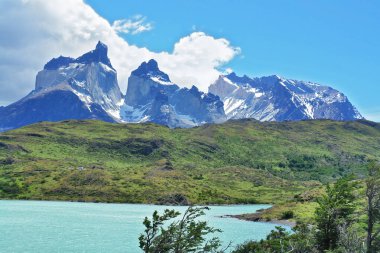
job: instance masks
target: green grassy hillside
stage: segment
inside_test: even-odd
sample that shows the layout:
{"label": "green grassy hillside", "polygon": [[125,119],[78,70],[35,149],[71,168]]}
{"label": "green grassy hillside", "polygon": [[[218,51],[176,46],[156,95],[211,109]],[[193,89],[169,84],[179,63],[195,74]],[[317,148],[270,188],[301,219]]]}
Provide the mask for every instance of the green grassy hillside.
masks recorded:
{"label": "green grassy hillside", "polygon": [[346,122],[337,122],[325,120],[317,121],[283,122],[262,123],[251,120],[239,120],[217,125],[210,125],[189,129],[171,129],[153,124],[114,124],[97,121],[67,121],[56,123],[41,123],[0,134],[0,198],[40,199],[86,201],[160,203],[176,202],[207,203],[276,203],[288,201],[298,194],[348,173],[362,174],[365,159],[380,157],[380,124],[366,121]]}

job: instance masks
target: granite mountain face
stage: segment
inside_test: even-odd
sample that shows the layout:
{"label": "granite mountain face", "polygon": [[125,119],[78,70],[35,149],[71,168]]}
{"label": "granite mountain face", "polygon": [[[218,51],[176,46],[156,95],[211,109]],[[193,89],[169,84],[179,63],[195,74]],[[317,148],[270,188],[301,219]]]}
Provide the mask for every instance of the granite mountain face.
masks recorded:
{"label": "granite mountain face", "polygon": [[191,127],[207,123],[219,123],[226,120],[223,105],[219,98],[213,94],[201,92],[194,85],[190,88],[181,88],[177,85],[172,83],[168,75],[159,70],[157,62],[153,60],[141,64],[139,68],[132,72],[128,82],[128,87],[125,98],[125,103],[121,110],[121,117],[126,122],[153,122],[171,127]]}
{"label": "granite mountain face", "polygon": [[181,88],[170,80],[169,76],[160,70],[155,60],[144,62],[130,74],[126,96],[121,93],[117,79],[117,72],[113,67],[107,55],[108,47],[99,41],[95,49],[75,59],[70,57],[60,56],[49,61],[37,75],[34,90],[22,99],[6,107],[0,107],[0,131],[16,128],[42,121],[58,121],[70,119],[95,119],[111,122],[129,123],[152,122],[172,127],[191,127],[209,123],[220,123],[230,119],[253,118],[262,121],[275,121],[313,119],[353,120],[363,118],[343,93],[332,88],[314,83],[287,79],[276,76],[263,77],[259,78],[240,77],[233,73],[225,76],[220,76],[209,88],[209,93],[201,92],[195,85],[190,88]]}
{"label": "granite mountain face", "polygon": [[112,117],[118,118],[118,111],[123,96],[118,85],[116,70],[112,66],[107,54],[107,46],[100,42],[96,46],[95,50],[89,52],[76,59],[61,56],[50,61],[44,66],[44,69],[37,74],[35,91],[39,91],[51,88],[56,88],[60,86],[65,86],[75,93],[82,102],[89,108],[94,104],[98,105]]}
{"label": "granite mountain face", "polygon": [[76,59],[62,56],[53,59],[44,66],[44,69],[37,74],[34,90],[22,99],[6,107],[0,108],[0,129],[11,129],[34,123],[41,121],[58,121],[68,119],[97,119],[110,122],[116,121],[117,119],[119,104],[122,100],[122,95],[118,85],[116,71],[112,66],[107,56],[107,46],[99,42],[96,46],[95,50],[87,53]]}

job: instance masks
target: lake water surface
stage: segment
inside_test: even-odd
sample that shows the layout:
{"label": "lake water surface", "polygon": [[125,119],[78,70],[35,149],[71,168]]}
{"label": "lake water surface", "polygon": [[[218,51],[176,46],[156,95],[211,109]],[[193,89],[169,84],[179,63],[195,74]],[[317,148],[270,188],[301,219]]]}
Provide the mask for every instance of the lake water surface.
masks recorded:
{"label": "lake water surface", "polygon": [[[150,217],[155,209],[161,212],[166,208],[184,211],[187,207],[173,207],[137,204],[116,204],[32,201],[0,200],[0,252],[35,252],[42,253],[65,252],[119,252],[136,253],[141,252],[138,247],[138,236],[143,230],[142,222],[145,216]],[[243,221],[232,218],[220,218],[219,216],[230,214],[252,213],[259,209],[271,207],[268,205],[234,205],[230,206],[211,206],[205,217],[213,227],[222,229],[224,233],[218,234],[222,241],[227,242],[232,241],[234,245],[250,239],[262,239],[274,228],[275,224]]]}

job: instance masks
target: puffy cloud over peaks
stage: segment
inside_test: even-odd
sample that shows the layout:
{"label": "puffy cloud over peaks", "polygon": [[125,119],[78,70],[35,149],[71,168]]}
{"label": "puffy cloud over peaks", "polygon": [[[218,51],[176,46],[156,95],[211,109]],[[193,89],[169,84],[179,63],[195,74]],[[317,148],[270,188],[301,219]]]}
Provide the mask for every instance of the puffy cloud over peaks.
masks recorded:
{"label": "puffy cloud over peaks", "polygon": [[146,48],[130,45],[126,40],[119,36],[120,32],[138,33],[152,29],[151,23],[147,23],[144,17],[138,16],[131,20],[114,21],[113,26],[104,18],[99,15],[87,4],[82,0],[57,0],[53,1],[37,0],[1,0],[0,5],[0,32],[3,36],[0,42],[0,104],[10,103],[23,96],[33,89],[35,75],[50,59],[62,55],[76,58],[86,52],[92,50],[99,40],[103,42],[108,46],[108,54],[113,67],[117,70],[119,82],[122,91],[126,92],[128,75],[144,61],[155,59],[162,70],[170,76],[171,80],[181,86],[190,87],[195,84],[201,90],[206,91],[208,86],[217,78],[220,73],[218,69],[240,52],[239,48],[231,46],[228,40],[221,38],[216,38],[201,32],[195,32],[182,38],[175,44],[172,52],[153,52]]}

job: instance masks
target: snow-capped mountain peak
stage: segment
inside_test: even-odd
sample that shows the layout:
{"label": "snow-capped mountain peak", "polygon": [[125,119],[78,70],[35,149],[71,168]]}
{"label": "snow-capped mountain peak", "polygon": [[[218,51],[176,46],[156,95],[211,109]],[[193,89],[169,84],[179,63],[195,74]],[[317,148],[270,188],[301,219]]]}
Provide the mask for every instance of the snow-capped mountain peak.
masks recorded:
{"label": "snow-capped mountain peak", "polygon": [[350,120],[362,118],[362,117],[355,107],[350,103],[344,94],[327,86],[324,86],[316,83],[300,81],[288,79],[275,75],[259,78],[239,77],[234,73],[224,76],[220,76],[218,80],[209,87],[209,92],[216,94],[223,100],[226,114],[228,118],[253,118],[264,121],[300,120],[305,119],[319,119]]}
{"label": "snow-capped mountain peak", "polygon": [[153,59],[152,59],[147,62],[143,62],[136,70],[132,71],[132,75],[142,78],[148,78],[155,82],[165,85],[173,85],[168,75],[160,70],[158,67],[158,63]]}
{"label": "snow-capped mountain peak", "polygon": [[76,59],[77,64],[78,63],[89,64],[94,62],[95,63],[102,63],[114,70],[115,70],[112,66],[112,65],[109,58],[108,57],[108,48],[105,44],[100,41],[97,44],[95,49],[83,55]]}
{"label": "snow-capped mountain peak", "polygon": [[79,64],[101,63],[105,64],[107,66],[113,70],[115,71],[108,57],[108,47],[103,43],[99,41],[96,46],[95,49],[81,56],[76,59],[70,57],[60,56],[51,60],[44,66],[44,70],[56,70],[60,68],[65,68],[74,63]]}

